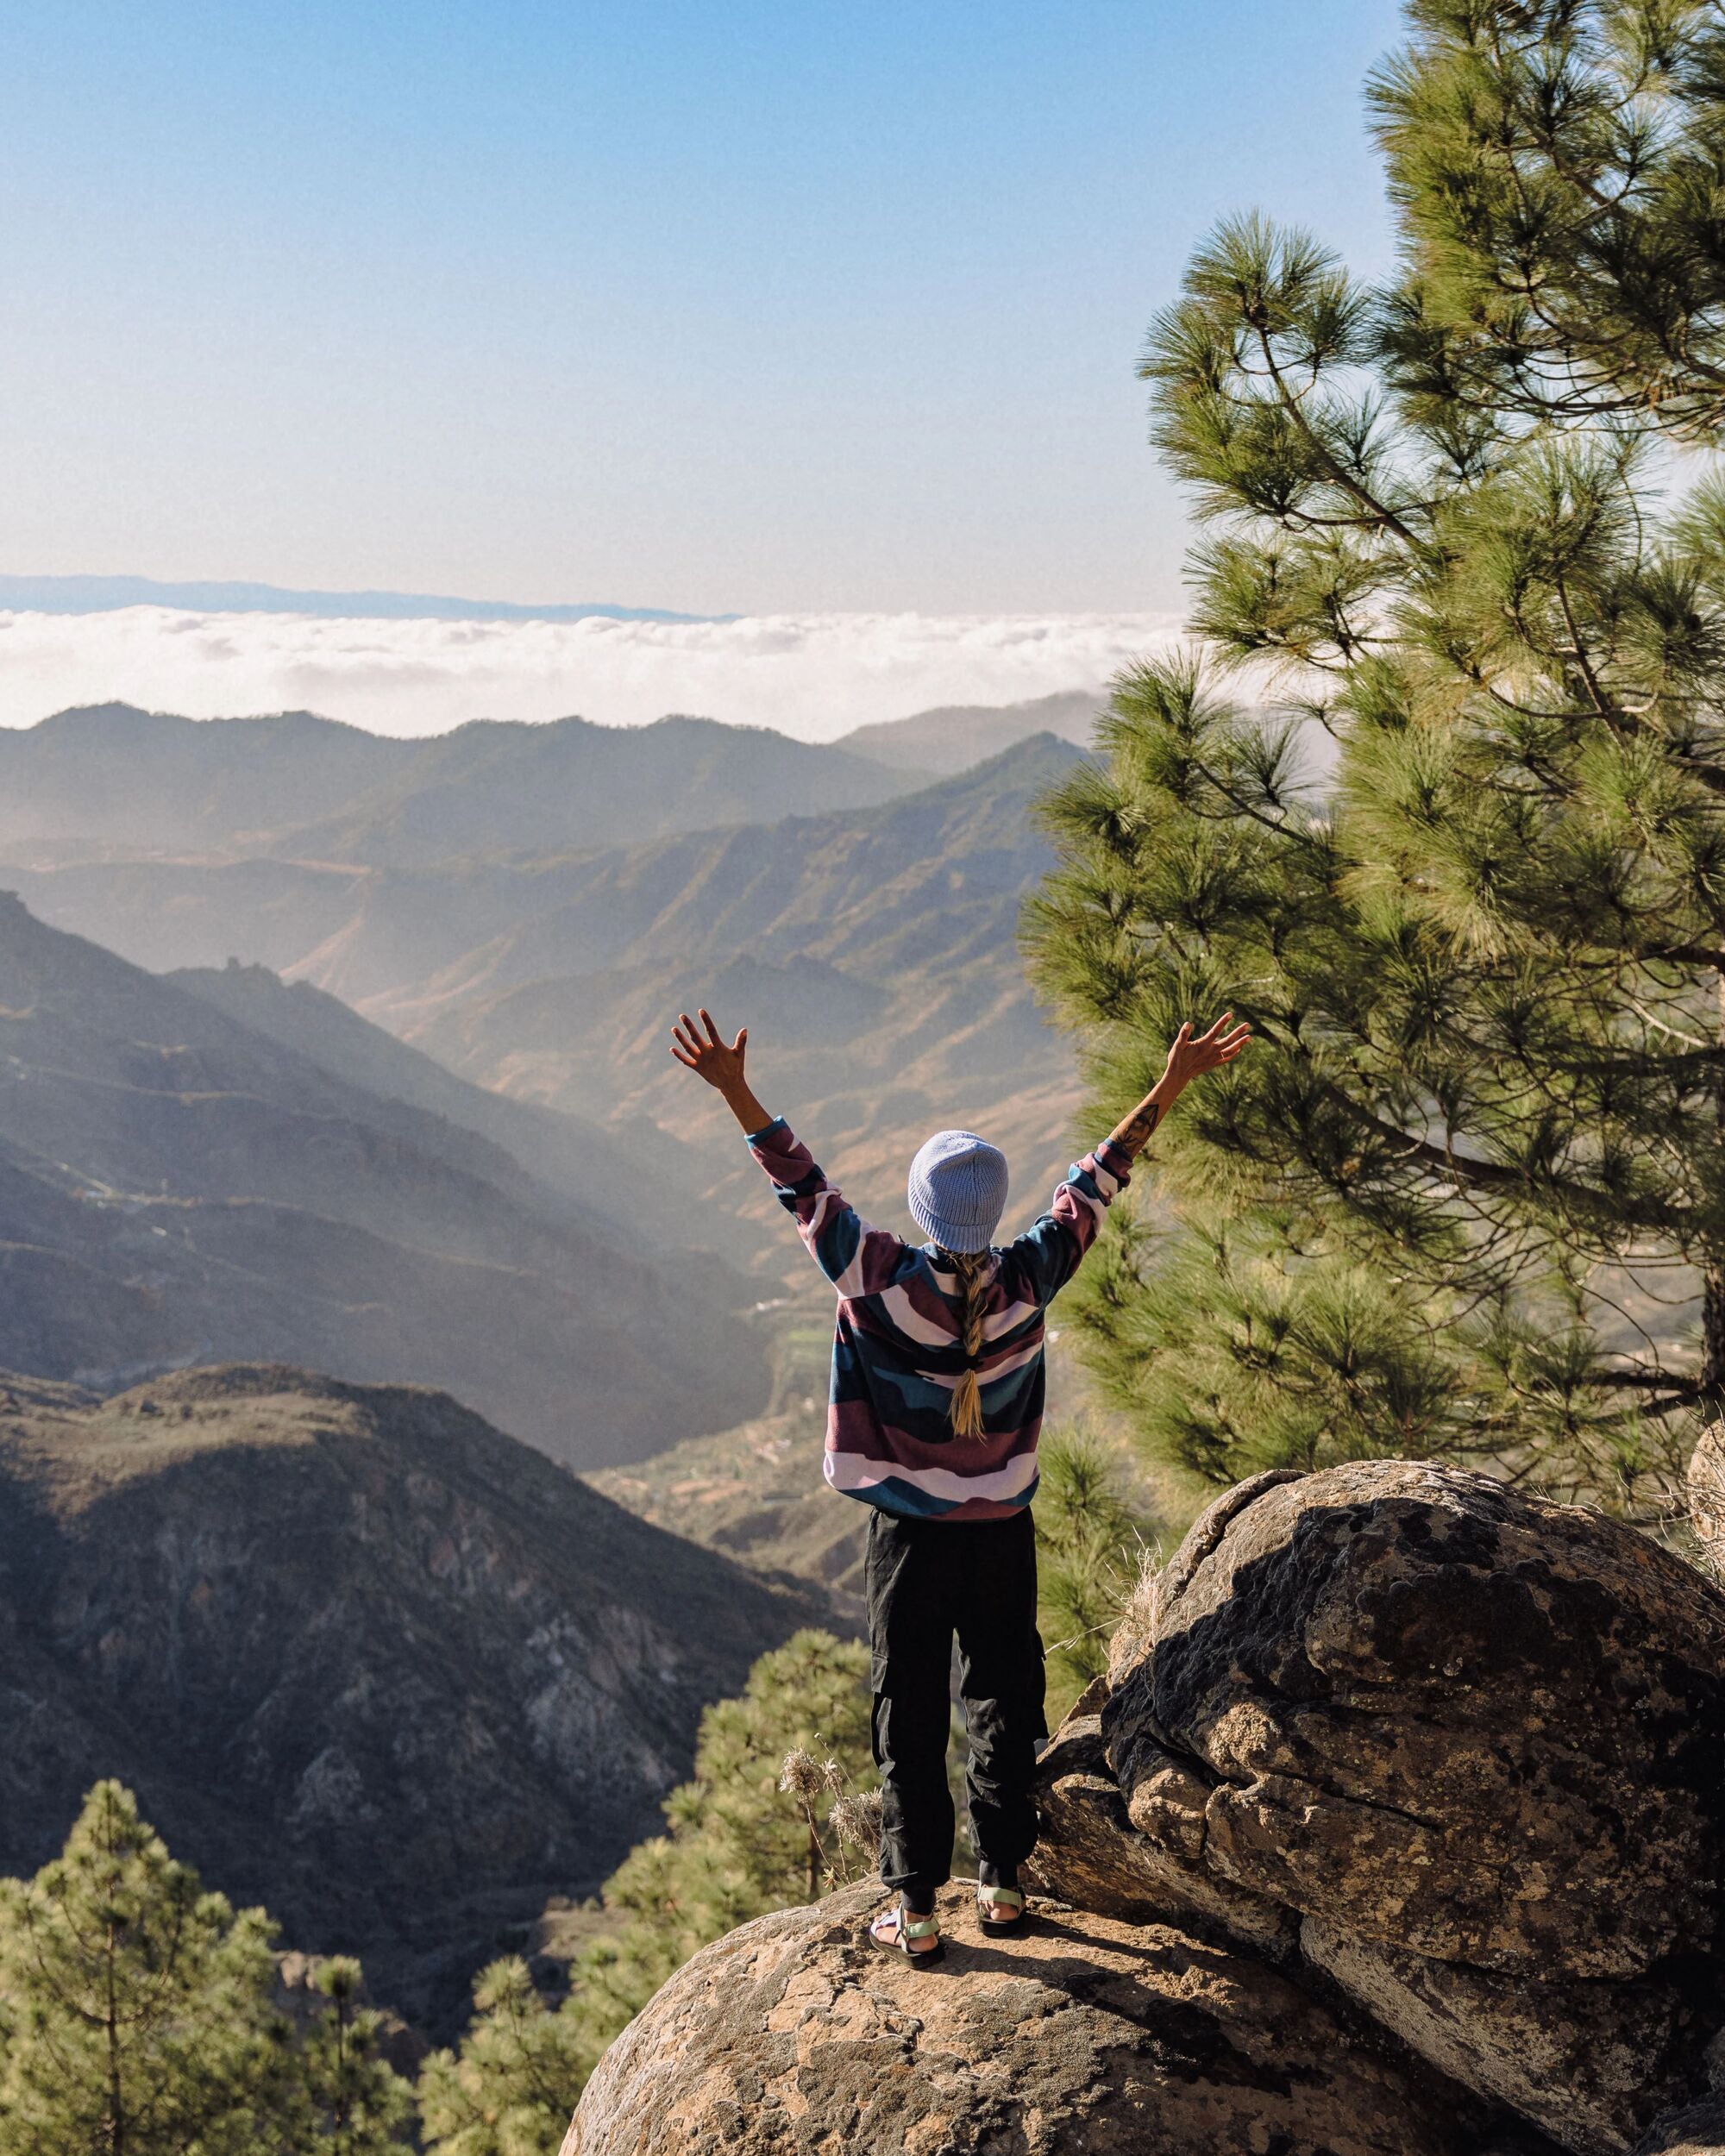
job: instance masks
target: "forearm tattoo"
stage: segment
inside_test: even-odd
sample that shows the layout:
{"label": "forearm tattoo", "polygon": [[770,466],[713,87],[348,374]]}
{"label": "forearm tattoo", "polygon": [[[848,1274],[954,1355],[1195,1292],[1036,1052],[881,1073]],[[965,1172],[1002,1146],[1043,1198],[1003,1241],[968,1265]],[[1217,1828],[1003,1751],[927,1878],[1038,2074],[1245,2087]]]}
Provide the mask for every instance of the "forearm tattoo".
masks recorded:
{"label": "forearm tattoo", "polygon": [[1111,1142],[1134,1159],[1151,1136],[1160,1119],[1162,1111],[1160,1103],[1147,1099],[1112,1132]]}

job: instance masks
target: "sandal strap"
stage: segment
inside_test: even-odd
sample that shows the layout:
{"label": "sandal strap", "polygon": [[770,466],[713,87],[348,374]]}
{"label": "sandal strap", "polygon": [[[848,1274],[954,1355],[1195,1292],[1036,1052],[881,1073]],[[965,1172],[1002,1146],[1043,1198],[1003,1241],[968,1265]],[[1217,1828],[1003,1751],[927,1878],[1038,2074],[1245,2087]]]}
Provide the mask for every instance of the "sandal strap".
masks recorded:
{"label": "sandal strap", "polygon": [[1022,1892],[1017,1890],[993,1884],[979,1884],[977,1890],[978,1905],[991,1904],[1019,1908],[1025,1907],[1025,1897]]}
{"label": "sandal strap", "polygon": [[932,1915],[923,1919],[911,1919],[907,1912],[900,1910],[899,1914],[899,1936],[906,1940],[917,1940],[938,1934],[938,1916]]}

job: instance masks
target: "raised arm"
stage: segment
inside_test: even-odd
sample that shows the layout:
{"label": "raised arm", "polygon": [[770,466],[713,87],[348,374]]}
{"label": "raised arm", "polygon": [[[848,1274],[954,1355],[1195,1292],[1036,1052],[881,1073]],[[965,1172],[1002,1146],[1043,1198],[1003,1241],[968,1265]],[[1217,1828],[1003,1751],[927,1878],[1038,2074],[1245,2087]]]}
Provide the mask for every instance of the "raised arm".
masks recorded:
{"label": "raised arm", "polygon": [[1226,1012],[1206,1033],[1195,1037],[1191,1023],[1182,1024],[1170,1048],[1164,1074],[1134,1110],[1118,1125],[1107,1143],[1125,1154],[1128,1162],[1133,1162],[1179,1094],[1192,1080],[1236,1058],[1252,1037],[1249,1024],[1231,1026],[1232,1012]]}
{"label": "raised arm", "polygon": [[879,1292],[894,1283],[908,1250],[900,1237],[865,1222],[825,1175],[781,1116],[770,1118],[743,1076],[748,1029],[743,1028],[727,1046],[704,1008],[697,1023],[683,1013],[674,1031],[671,1054],[721,1093],[747,1138],[755,1158],[770,1180],[782,1206],[794,1216],[804,1244],[841,1295],[854,1297]]}
{"label": "raised arm", "polygon": [[1251,1037],[1249,1025],[1232,1027],[1229,1012],[1203,1035],[1195,1037],[1189,1024],[1182,1026],[1171,1047],[1163,1076],[1113,1133],[1073,1168],[1056,1192],[1051,1208],[1010,1248],[1040,1302],[1046,1304],[1072,1276],[1096,1236],[1111,1200],[1129,1181],[1132,1163],[1178,1095],[1192,1079],[1236,1058]]}

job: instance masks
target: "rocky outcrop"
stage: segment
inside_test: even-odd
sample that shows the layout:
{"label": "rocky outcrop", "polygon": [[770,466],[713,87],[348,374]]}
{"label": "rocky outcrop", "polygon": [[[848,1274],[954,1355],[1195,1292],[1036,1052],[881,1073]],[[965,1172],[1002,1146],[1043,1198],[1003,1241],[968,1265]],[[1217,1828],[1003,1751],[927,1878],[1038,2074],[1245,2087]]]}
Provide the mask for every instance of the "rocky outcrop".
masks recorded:
{"label": "rocky outcrop", "polygon": [[1043,1758],[1035,1884],[1065,1905],[1025,1940],[955,1946],[940,1971],[885,1960],[863,1939],[869,1889],[751,1925],[690,1963],[612,2048],[578,2109],[564,2156],[712,2150],[1164,2151],[1206,2156],[1254,2148],[1351,2156],[1371,2150],[1563,2151],[1569,2156],[1725,2156],[1716,2094],[1725,2049],[1725,1599],[1703,1574],[1627,1527],[1472,1475],[1409,1462],[1256,1477],[1213,1506],[1127,1615],[1098,1696],[1083,1701]]}
{"label": "rocky outcrop", "polygon": [[1622,2156],[1654,2114],[1690,2090],[1721,2019],[1721,1875],[1725,1850],[1725,1604],[1701,1574],[1640,1535],[1595,1514],[1513,1492],[1493,1479],[1408,1463],[1372,1462],[1233,1493],[1197,1525],[1157,1587],[1146,1647],[1119,1673],[1101,1718],[1107,1758],[1136,1833],[1198,1876],[1295,1915],[1302,1963],[1337,1984],[1380,2024],[1446,2073],[1515,2109],[1585,2156]]}
{"label": "rocky outcrop", "polygon": [[1138,1832],[1108,1764],[1099,1714],[1073,1714],[1043,1758],[1039,1796],[1042,1840],[1027,1869],[1027,1883],[1080,1908],[1132,1922],[1161,1919],[1212,1927],[1282,1959],[1297,1941],[1298,1921],[1293,1911],[1207,1872],[1201,1865],[1201,1802],[1194,1814],[1190,1794],[1201,1786],[1172,1762],[1153,1801],[1165,1808],[1170,1829],[1161,1836]]}
{"label": "rocky outcrop", "polygon": [[1270,1966],[1163,1923],[1133,1924],[1076,1910],[1051,1913],[1023,1938],[982,1940],[961,1890],[948,1890],[942,1911],[951,1940],[941,1967],[924,1970],[872,1946],[865,1929],[879,1890],[864,1885],[753,1922],[700,1952],[676,1975],[606,2054],[579,2104],[561,2156],[1237,2156],[1255,2149],[1289,2156],[1479,2156],[1496,2147],[1479,2114],[1451,2107],[1416,2064],[1395,2057]]}

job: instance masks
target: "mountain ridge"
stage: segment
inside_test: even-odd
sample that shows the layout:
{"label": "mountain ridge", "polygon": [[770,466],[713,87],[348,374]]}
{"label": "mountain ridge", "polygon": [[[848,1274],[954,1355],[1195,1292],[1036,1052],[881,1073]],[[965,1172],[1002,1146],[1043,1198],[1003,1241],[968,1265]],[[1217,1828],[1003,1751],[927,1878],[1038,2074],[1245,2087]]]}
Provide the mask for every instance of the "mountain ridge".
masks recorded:
{"label": "mountain ridge", "polygon": [[833,745],[898,768],[950,774],[988,759],[1037,734],[1049,732],[1082,749],[1090,747],[1095,716],[1106,703],[1106,692],[1068,691],[1003,706],[960,705],[934,707],[896,720],[866,724],[837,737]]}
{"label": "mountain ridge", "polygon": [[85,1786],[103,1774],[125,1779],[174,1850],[235,1900],[267,1905],[295,1947],[363,1952],[373,1989],[441,2033],[461,2011],[470,1972],[498,1950],[498,1926],[536,1916],[549,1892],[587,1891],[656,1821],[658,1799],[688,1769],[701,1708],[738,1689],[754,1658],[824,1614],[821,1605],[644,1524],[447,1396],[424,1388],[360,1386],[282,1366],[239,1364],[160,1377],[111,1399],[0,1371],[0,1686],[14,1706],[0,1759],[0,1871],[28,1873],[56,1852]]}
{"label": "mountain ridge", "polygon": [[536,723],[475,719],[441,735],[389,737],[304,711],[203,721],[111,704],[72,707],[28,728],[0,729],[0,853],[32,849],[53,860],[194,852],[231,860],[262,853],[405,868],[462,853],[518,855],[648,838],[677,830],[879,801],[915,786],[915,778],[851,753],[756,728],[672,714],[643,726],[608,726],[575,716]]}

